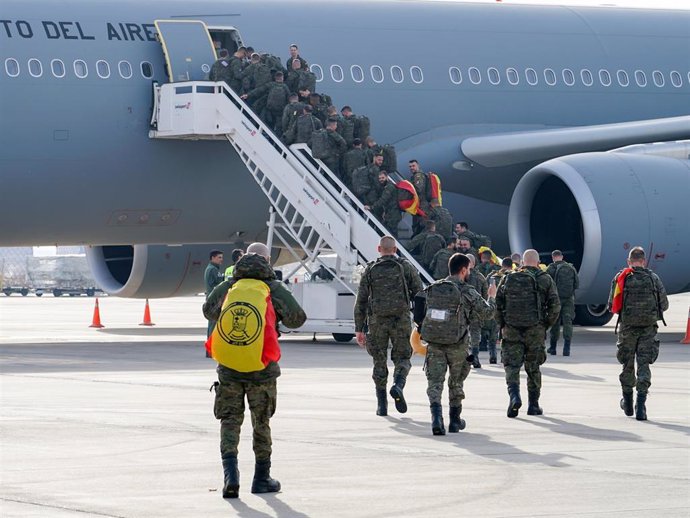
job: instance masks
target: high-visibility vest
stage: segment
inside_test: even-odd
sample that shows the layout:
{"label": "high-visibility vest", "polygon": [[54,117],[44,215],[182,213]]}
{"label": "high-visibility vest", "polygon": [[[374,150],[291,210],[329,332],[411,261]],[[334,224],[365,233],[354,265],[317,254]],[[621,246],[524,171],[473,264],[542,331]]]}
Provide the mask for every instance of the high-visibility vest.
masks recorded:
{"label": "high-visibility vest", "polygon": [[278,340],[275,311],[271,300],[270,289],[265,282],[255,279],[239,279],[229,290],[223,303],[220,316],[206,344],[207,350],[212,358],[225,367],[241,372],[253,372],[263,370],[270,362],[279,360],[281,355]]}
{"label": "high-visibility vest", "polygon": [[224,276],[225,280],[229,280],[233,276],[235,265],[230,265],[232,266],[227,267],[225,271]]}

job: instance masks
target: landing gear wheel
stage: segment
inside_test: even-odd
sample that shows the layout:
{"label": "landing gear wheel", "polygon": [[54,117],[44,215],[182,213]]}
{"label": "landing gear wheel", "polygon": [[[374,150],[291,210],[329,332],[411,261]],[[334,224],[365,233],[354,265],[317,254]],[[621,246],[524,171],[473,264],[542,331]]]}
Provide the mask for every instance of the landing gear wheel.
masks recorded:
{"label": "landing gear wheel", "polygon": [[54,297],[58,297],[62,296],[63,293],[62,290],[58,289],[53,289],[53,291],[52,292]]}
{"label": "landing gear wheel", "polygon": [[21,289],[20,292],[21,296],[25,297],[26,296],[28,295],[29,291],[28,289],[24,288],[25,289]]}
{"label": "landing gear wheel", "polygon": [[608,323],[614,315],[608,311],[606,303],[600,305],[576,305],[574,323],[578,325],[587,326],[602,326]]}
{"label": "landing gear wheel", "polygon": [[346,343],[351,341],[354,336],[353,334],[339,333],[333,333],[332,335],[335,340],[336,341],[342,343]]}

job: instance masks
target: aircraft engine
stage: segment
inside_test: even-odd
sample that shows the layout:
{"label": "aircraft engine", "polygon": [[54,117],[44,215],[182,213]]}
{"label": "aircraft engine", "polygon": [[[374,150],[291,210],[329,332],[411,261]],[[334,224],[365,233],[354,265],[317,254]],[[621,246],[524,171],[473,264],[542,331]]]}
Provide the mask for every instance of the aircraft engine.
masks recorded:
{"label": "aircraft engine", "polygon": [[509,237],[512,250],[519,251],[535,247],[545,259],[553,249],[562,249],[567,261],[572,262],[579,271],[580,287],[576,294],[580,317],[586,307],[593,324],[598,315],[604,317],[612,277],[624,266],[630,248],[637,245],[643,246],[647,252],[649,267],[659,274],[669,292],[690,291],[690,269],[688,265],[690,250],[690,160],[616,152],[571,155],[547,161],[533,168],[521,178],[513,194],[509,210]]}

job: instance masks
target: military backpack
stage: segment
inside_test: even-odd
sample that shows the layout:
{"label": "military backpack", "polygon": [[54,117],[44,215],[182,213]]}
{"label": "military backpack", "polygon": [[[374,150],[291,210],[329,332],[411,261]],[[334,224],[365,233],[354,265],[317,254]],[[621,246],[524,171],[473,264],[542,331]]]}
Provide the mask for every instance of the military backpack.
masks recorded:
{"label": "military backpack", "polygon": [[311,144],[311,148],[313,157],[319,159],[324,159],[330,157],[330,152],[329,137],[326,129],[322,129],[313,131],[312,135]]}
{"label": "military backpack", "polygon": [[288,94],[287,87],[281,83],[271,84],[267,98],[267,109],[274,111],[279,111],[284,109],[288,102]]}
{"label": "military backpack", "polygon": [[654,325],[660,319],[659,315],[658,296],[657,290],[651,274],[643,270],[633,270],[633,272],[626,277],[623,292],[623,304],[621,312],[621,319],[625,324],[633,326],[647,326]]}
{"label": "military backpack", "polygon": [[359,115],[361,116],[356,116],[355,120],[354,137],[358,138],[364,142],[366,138],[370,136],[370,121],[368,117],[363,115]]}
{"label": "military backpack", "polygon": [[444,238],[440,234],[436,233],[432,233],[427,236],[423,244],[422,249],[422,260],[425,266],[428,266],[436,253],[446,247],[446,243]]}
{"label": "military backpack", "polygon": [[316,78],[315,74],[309,71],[303,70],[299,73],[298,86],[298,91],[303,90],[309,90],[310,94],[314,92],[316,87]]}
{"label": "military backpack", "polygon": [[542,295],[537,282],[537,277],[546,273],[541,271],[535,273],[525,270],[519,270],[506,276],[500,288],[503,292],[505,299],[505,322],[514,327],[530,327],[541,324],[544,320]]}
{"label": "military backpack", "polygon": [[339,132],[343,138],[346,142],[348,146],[351,146],[354,140],[355,122],[355,117],[342,117],[339,121]]}
{"label": "military backpack", "polygon": [[355,195],[360,196],[364,195],[373,188],[372,180],[368,166],[362,166],[353,170],[352,175],[352,190]]}
{"label": "military backpack", "polygon": [[466,335],[468,331],[469,315],[464,311],[463,296],[463,290],[470,288],[463,285],[461,289],[453,282],[449,280],[441,280],[432,284],[425,289],[426,297],[426,311],[421,330],[421,336],[427,342],[445,345],[451,345],[460,342]]}
{"label": "military backpack", "polygon": [[555,266],[554,281],[557,288],[559,298],[563,299],[572,297],[574,293],[574,287],[576,272],[573,266],[567,263],[562,263]]}
{"label": "military backpack", "polygon": [[382,150],[383,158],[382,169],[387,171],[390,173],[397,171],[397,156],[396,151],[394,146],[390,145],[383,145]]}
{"label": "military backpack", "polygon": [[272,80],[272,74],[271,69],[266,65],[260,62],[255,68],[253,74],[253,87],[258,88],[271,82]]}
{"label": "military backpack", "polygon": [[397,316],[410,311],[410,302],[404,267],[398,258],[379,258],[374,264],[370,266],[366,274],[369,284],[369,305],[372,314],[378,317]]}

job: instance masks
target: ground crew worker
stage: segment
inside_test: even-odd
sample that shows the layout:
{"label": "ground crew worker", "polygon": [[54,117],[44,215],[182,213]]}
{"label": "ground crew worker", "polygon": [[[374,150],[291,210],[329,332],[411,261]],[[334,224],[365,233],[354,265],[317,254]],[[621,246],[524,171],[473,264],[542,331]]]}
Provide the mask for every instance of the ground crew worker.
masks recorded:
{"label": "ground crew worker", "polygon": [[[497,345],[499,338],[499,329],[494,314],[492,318],[484,322],[482,326],[479,352],[488,350],[490,359],[490,364],[497,364]],[[496,271],[491,272],[487,278],[489,288],[492,283],[498,286],[503,276],[512,272],[513,261],[507,257],[502,260],[500,269]]]}
{"label": "ground crew worker", "polygon": [[244,255],[244,251],[238,248],[233,250],[231,254],[231,260],[232,264],[226,268],[224,275],[224,280],[229,280],[232,278],[235,266],[238,260]]}
{"label": "ground crew worker", "polygon": [[[651,373],[650,366],[658,358],[660,342],[656,337],[658,328],[657,321],[663,319],[663,313],[669,306],[666,291],[659,277],[653,272],[645,267],[646,263],[645,252],[642,247],[635,247],[630,250],[627,262],[629,266],[616,275],[612,282],[608,305],[611,311],[618,314],[620,327],[617,342],[617,359],[623,367],[619,378],[622,389],[621,407],[627,416],[635,415],[637,420],[647,420],[646,405],[647,394],[651,383]],[[636,387],[637,393],[636,403],[633,410],[633,391]],[[635,374],[635,360],[637,360],[637,380]]]}
{"label": "ground crew worker", "polygon": [[507,412],[509,418],[516,417],[522,404],[520,393],[520,372],[523,362],[528,379],[527,383],[529,400],[527,415],[540,415],[544,412],[539,406],[539,399],[542,385],[540,367],[546,360],[546,353],[544,343],[546,331],[557,319],[560,309],[560,304],[556,288],[551,277],[539,268],[539,256],[536,250],[530,249],[524,252],[522,260],[524,265],[518,270],[503,277],[499,286],[496,299],[497,305],[495,316],[502,333],[502,357],[510,400]]}
{"label": "ground crew worker", "polygon": [[[205,294],[207,299],[214,288],[223,281],[223,276],[220,270],[220,265],[222,264],[224,256],[223,252],[219,250],[212,250],[209,255],[209,262],[205,270],[204,275]],[[215,325],[215,320],[209,320],[207,328],[207,337],[210,335]]]}
{"label": "ground crew worker", "polygon": [[[474,288],[482,297],[486,299],[488,291],[488,283],[485,277],[475,269],[476,261],[474,255],[470,254],[466,254],[470,262],[468,268],[469,271],[467,277],[466,282]],[[481,331],[485,321],[474,320],[469,322],[469,331],[472,356],[472,366],[477,369],[482,367],[479,358],[479,348],[481,340]]]}
{"label": "ground crew worker", "polygon": [[411,332],[410,303],[413,298],[422,288],[422,282],[416,269],[405,259],[396,256],[397,250],[394,239],[390,236],[383,236],[378,247],[380,258],[369,263],[363,272],[354,307],[356,338],[359,345],[367,350],[373,361],[373,378],[376,390],[377,404],[376,415],[387,416],[387,404],[386,391],[388,374],[387,353],[390,341],[392,346],[391,359],[394,365],[393,384],[389,392],[399,413],[404,413],[408,410],[403,391],[411,365],[412,350],[409,340]]}
{"label": "ground crew worker", "polygon": [[561,308],[559,318],[551,328],[550,333],[550,346],[547,352],[552,355],[557,355],[557,343],[559,339],[561,323],[563,327],[564,348],[563,346],[563,356],[570,356],[570,349],[573,332],[573,323],[575,309],[574,300],[574,295],[575,291],[579,286],[579,280],[577,271],[573,265],[563,260],[563,253],[559,250],[552,251],[552,258],[553,262],[548,266],[546,271],[553,279],[558,291]]}
{"label": "ground crew worker", "polygon": [[415,298],[414,321],[420,329],[421,337],[428,343],[426,358],[427,394],[429,399],[432,418],[432,434],[437,435],[445,435],[441,401],[446,371],[450,374],[448,380],[450,412],[449,432],[454,433],[465,428],[465,421],[461,418],[462,402],[465,396],[463,388],[464,382],[471,370],[468,358],[468,323],[488,318],[495,309],[496,305],[495,301],[496,287],[492,286],[488,293],[488,301],[466,282],[469,270],[469,260],[466,255],[455,253],[449,261],[449,270],[450,276],[431,285]]}
{"label": "ground crew worker", "polygon": [[398,203],[397,187],[390,181],[386,171],[380,170],[378,177],[378,181],[381,193],[377,201],[371,206],[366,205],[365,209],[371,210],[382,222],[393,237],[397,239],[398,226],[402,218]]}
{"label": "ground crew worker", "polygon": [[429,267],[429,271],[435,280],[443,279],[449,275],[448,262],[452,256],[456,253],[454,235],[451,235],[450,239],[448,240],[446,248],[440,250],[436,252],[431,261]]}
{"label": "ground crew worker", "polygon": [[375,155],[371,165],[357,168],[352,172],[352,191],[364,205],[373,206],[376,202],[379,196],[378,185],[378,177],[383,158],[381,155]]}
{"label": "ground crew worker", "polygon": [[[237,263],[233,278],[220,284],[209,296],[203,308],[206,318],[218,320],[223,332],[217,330],[207,342],[213,356],[219,363],[217,368],[218,382],[214,384],[215,390],[214,416],[221,421],[220,436],[220,448],[224,474],[223,498],[237,498],[239,493],[238,447],[245,410],[245,397],[249,406],[253,429],[253,447],[256,463],[251,493],[264,493],[280,491],[281,484],[270,476],[272,441],[269,421],[276,409],[277,387],[276,379],[281,375],[278,363],[280,356],[278,322],[290,328],[299,328],[306,320],[305,313],[282,282],[278,281],[269,263],[270,253],[265,244],[253,243],[247,249],[247,253]],[[246,353],[252,347],[256,352],[255,365],[246,365]],[[256,293],[255,298],[241,299],[244,293]],[[273,317],[272,325],[263,326],[262,322],[269,323]],[[266,306],[262,312],[261,303]],[[268,293],[270,303],[266,303]],[[242,355],[236,353],[241,349]]]}
{"label": "ground crew worker", "polygon": [[344,139],[337,131],[337,120],[329,119],[326,123],[326,129],[328,140],[328,156],[321,159],[328,168],[337,176],[342,179],[340,169],[341,156],[344,154],[347,149],[347,145]]}
{"label": "ground crew worker", "polygon": [[[411,175],[410,181],[414,186],[419,198],[420,210],[428,216],[430,207],[427,195],[427,176],[421,168],[417,160],[413,159],[408,162]],[[424,226],[424,216],[413,216],[413,233],[415,234],[421,232]]]}
{"label": "ground crew worker", "polygon": [[365,166],[367,163],[367,154],[362,148],[362,143],[360,139],[354,139],[353,144],[353,148],[346,152],[343,156],[341,167],[343,181],[350,189],[352,186],[352,173],[356,168]]}
{"label": "ground crew worker", "polygon": [[430,203],[430,208],[428,214],[429,219],[435,221],[437,232],[441,234],[447,241],[453,233],[453,219],[452,215],[448,209],[440,205],[439,200],[433,199]]}
{"label": "ground crew worker", "polygon": [[445,239],[436,230],[436,225],[434,221],[426,219],[424,231],[414,236],[408,243],[408,251],[416,256],[425,269],[429,270],[431,261],[436,253],[446,247]]}

